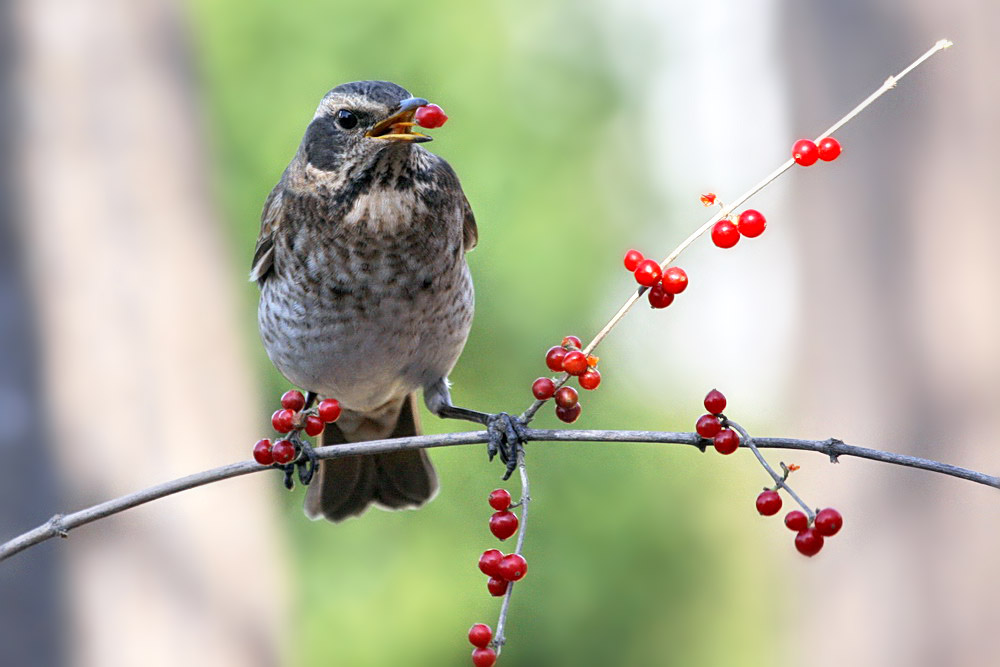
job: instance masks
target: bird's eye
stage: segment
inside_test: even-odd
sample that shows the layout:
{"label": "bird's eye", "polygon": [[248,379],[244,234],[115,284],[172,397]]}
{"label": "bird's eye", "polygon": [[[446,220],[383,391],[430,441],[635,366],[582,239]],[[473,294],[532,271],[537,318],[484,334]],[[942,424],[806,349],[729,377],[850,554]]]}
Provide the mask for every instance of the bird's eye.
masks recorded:
{"label": "bird's eye", "polygon": [[345,109],[337,111],[336,120],[337,124],[342,128],[347,130],[352,129],[358,125],[358,117],[352,112]]}

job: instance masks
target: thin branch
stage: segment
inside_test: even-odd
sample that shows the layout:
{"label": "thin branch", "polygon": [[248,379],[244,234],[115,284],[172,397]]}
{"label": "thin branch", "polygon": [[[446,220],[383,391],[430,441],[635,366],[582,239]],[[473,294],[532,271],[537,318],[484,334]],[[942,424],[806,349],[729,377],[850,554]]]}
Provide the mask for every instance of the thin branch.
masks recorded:
{"label": "thin branch", "polygon": [[[228,465],[167,482],[66,515],[56,515],[44,524],[0,545],[0,561],[34,545],[58,536],[65,537],[69,531],[80,526],[169,495],[226,479],[273,469],[250,461]],[[927,459],[849,445],[833,438],[821,441],[784,438],[754,438],[757,448],[772,448],[819,452],[827,456],[835,463],[840,456],[851,456],[934,472],[1000,489],[1000,477]],[[694,433],[621,430],[573,430],[525,429],[527,441],[553,442],[654,443],[688,445],[704,449],[706,442]],[[318,458],[325,459],[426,448],[487,443],[487,432],[475,431],[332,445],[315,449]]]}
{"label": "thin branch", "polygon": [[[733,212],[787,171],[796,163],[790,158],[762,180],[720,210],[679,244],[660,264],[662,271],[679,257],[679,255],[710,229],[719,221],[730,216]],[[937,52],[952,46],[952,42],[943,38],[916,60],[896,75],[890,76],[878,89],[815,139],[817,143],[845,125],[885,93],[894,88],[898,81]],[[583,352],[589,355],[609,334],[614,327],[619,323],[645,292],[647,288],[640,288],[633,293],[619,310],[584,348]],[[536,400],[522,413],[521,417],[527,424],[546,401]],[[564,374],[554,382],[558,389],[568,380],[569,374]]]}
{"label": "thin branch", "polygon": [[[523,548],[526,532],[529,505],[531,500],[529,483],[526,468],[524,453],[522,448],[518,455],[518,466],[521,484],[521,515],[519,524],[519,532],[514,553],[522,555]],[[499,656],[506,640],[504,631],[509,610],[510,601],[513,593],[515,582],[509,582],[502,604],[496,628],[496,634],[493,643],[497,655]]]}
{"label": "thin branch", "polygon": [[779,475],[770,465],[759,451],[755,441],[741,425],[727,418],[724,423],[738,432],[741,437],[741,446],[745,446],[750,449],[761,465],[770,475],[777,486],[785,490],[805,511],[811,523],[815,516],[814,510],[807,505],[787,483],[786,476]]}

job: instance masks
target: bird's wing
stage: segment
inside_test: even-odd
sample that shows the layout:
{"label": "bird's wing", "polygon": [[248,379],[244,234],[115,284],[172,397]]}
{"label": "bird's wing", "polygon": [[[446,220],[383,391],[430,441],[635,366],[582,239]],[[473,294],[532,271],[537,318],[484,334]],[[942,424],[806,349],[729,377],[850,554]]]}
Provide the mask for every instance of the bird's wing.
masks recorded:
{"label": "bird's wing", "polygon": [[476,247],[478,240],[478,230],[475,218],[468,200],[463,193],[463,238],[464,248],[466,253]]}
{"label": "bird's wing", "polygon": [[284,181],[280,181],[272,190],[265,202],[261,217],[261,226],[253,257],[249,279],[253,281],[262,282],[273,269],[274,261],[274,234],[281,222],[284,212],[283,201]]}
{"label": "bird's wing", "polygon": [[462,191],[460,182],[457,175],[452,167],[444,158],[435,155],[436,160],[433,169],[436,174],[438,185],[448,191],[457,191],[461,197],[463,224],[463,245],[466,252],[471,251],[478,243],[478,230],[475,218],[468,200]]}

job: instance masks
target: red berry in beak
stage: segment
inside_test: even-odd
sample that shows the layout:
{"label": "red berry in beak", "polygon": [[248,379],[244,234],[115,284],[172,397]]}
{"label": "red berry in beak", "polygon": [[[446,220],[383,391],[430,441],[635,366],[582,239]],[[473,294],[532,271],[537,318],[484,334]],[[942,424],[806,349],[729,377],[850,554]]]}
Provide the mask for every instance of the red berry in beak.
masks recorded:
{"label": "red berry in beak", "polygon": [[435,104],[429,104],[418,108],[414,117],[415,121],[419,126],[430,129],[438,128],[444,125],[448,118],[441,107]]}

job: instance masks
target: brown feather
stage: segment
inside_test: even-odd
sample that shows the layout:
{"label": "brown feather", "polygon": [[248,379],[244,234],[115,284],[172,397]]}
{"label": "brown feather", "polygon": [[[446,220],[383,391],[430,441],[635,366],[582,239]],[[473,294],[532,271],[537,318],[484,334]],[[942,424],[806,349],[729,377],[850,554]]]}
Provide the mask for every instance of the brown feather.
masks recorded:
{"label": "brown feather", "polygon": [[[436,474],[424,450],[411,450],[368,456],[354,456],[321,461],[317,476],[309,487],[305,502],[305,513],[312,519],[324,518],[336,522],[362,514],[372,502],[388,509],[416,508],[428,502],[436,493],[438,486]],[[389,437],[405,437],[419,434],[419,422],[416,411],[415,394],[411,394],[402,403],[396,425]],[[328,424],[322,436],[322,445],[351,442],[337,424]]]}
{"label": "brown feather", "polygon": [[272,190],[266,200],[262,210],[261,225],[251,265],[250,280],[261,282],[273,268],[274,260],[274,234],[283,216],[283,196],[284,182],[282,179]]}
{"label": "brown feather", "polygon": [[464,249],[467,252],[475,248],[478,242],[478,229],[473,212],[467,198],[463,196],[464,205],[463,214],[463,235]]}

